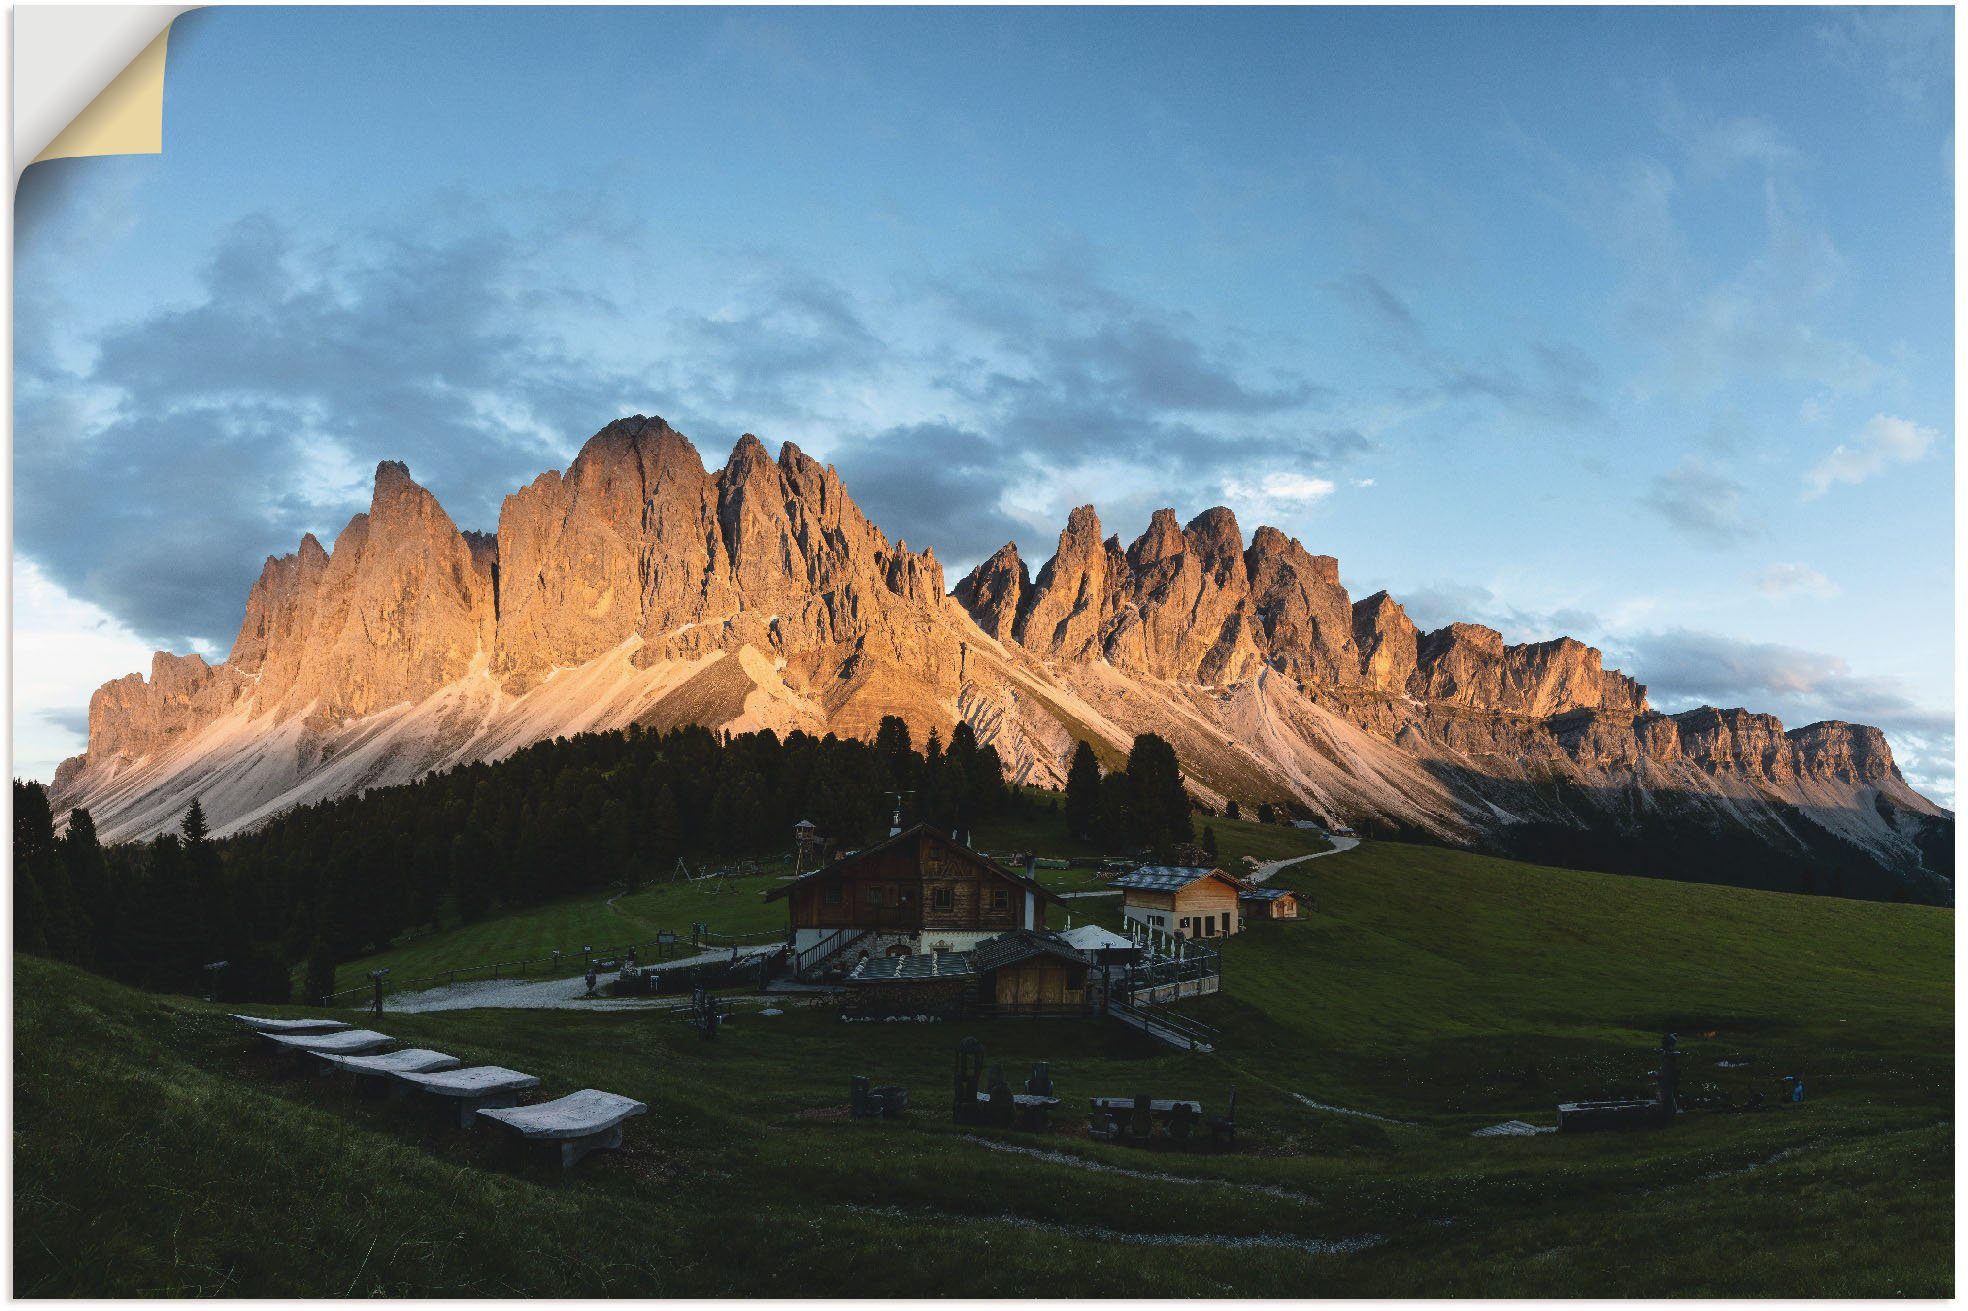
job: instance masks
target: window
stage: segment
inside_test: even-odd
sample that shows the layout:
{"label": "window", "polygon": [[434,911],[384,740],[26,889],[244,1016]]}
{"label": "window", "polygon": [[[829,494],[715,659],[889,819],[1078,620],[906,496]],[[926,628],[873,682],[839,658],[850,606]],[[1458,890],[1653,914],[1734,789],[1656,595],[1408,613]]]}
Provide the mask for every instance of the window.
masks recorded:
{"label": "window", "polygon": [[991,905],[994,910],[1004,910],[1009,908],[1009,891],[1001,888],[992,890],[991,899]]}
{"label": "window", "polygon": [[867,901],[870,906],[878,908],[884,906],[884,889],[877,885],[870,885],[867,889]]}
{"label": "window", "polygon": [[932,905],[934,909],[941,911],[952,910],[954,902],[953,889],[947,885],[941,885],[932,888]]}
{"label": "window", "polygon": [[841,886],[837,884],[823,888],[821,898],[822,904],[828,906],[838,906],[842,904],[843,898]]}

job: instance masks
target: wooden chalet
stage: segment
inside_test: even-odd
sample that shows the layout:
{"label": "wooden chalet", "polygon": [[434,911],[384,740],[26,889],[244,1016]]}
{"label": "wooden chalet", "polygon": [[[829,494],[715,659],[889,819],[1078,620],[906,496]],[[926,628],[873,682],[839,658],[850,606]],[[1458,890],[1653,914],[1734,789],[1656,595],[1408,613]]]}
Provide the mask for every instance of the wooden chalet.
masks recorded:
{"label": "wooden chalet", "polygon": [[1234,935],[1240,928],[1239,898],[1247,886],[1221,869],[1193,866],[1144,866],[1111,881],[1110,886],[1123,890],[1123,916],[1167,934],[1191,939]]}
{"label": "wooden chalet", "polygon": [[1028,874],[1014,871],[921,823],[872,846],[841,858],[766,893],[766,901],[786,899],[795,972],[803,977],[837,967],[850,968],[863,957],[922,955],[964,952],[986,940],[1014,931],[1043,929],[1046,906],[1060,900]]}

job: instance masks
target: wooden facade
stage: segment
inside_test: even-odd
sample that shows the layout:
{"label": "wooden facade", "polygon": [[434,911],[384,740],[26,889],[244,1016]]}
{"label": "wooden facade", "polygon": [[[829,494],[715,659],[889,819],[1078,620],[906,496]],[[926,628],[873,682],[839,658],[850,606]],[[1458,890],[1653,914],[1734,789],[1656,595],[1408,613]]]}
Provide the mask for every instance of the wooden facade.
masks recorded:
{"label": "wooden facade", "polygon": [[1084,1010],[1087,1005],[1086,982],[1088,966],[1071,964],[1048,957],[1036,957],[1000,967],[987,976],[990,988],[989,1002],[997,1006],[1023,1010]]}
{"label": "wooden facade", "polygon": [[1241,900],[1242,913],[1247,920],[1296,920],[1300,914],[1296,894],[1287,890],[1277,889],[1262,889],[1263,895],[1245,894]]}
{"label": "wooden facade", "polygon": [[1197,869],[1190,878],[1173,887],[1129,887],[1127,878],[1115,881],[1123,887],[1123,916],[1176,936],[1199,938],[1225,936],[1236,933],[1240,926],[1239,896],[1243,886],[1224,871]]}
{"label": "wooden facade", "polygon": [[1044,904],[1058,899],[1034,881],[1009,870],[934,829],[921,825],[847,857],[768,893],[767,900],[786,898],[793,934],[859,929],[918,940],[918,949],[933,949],[940,935],[947,935],[953,948],[986,936],[1043,924]]}

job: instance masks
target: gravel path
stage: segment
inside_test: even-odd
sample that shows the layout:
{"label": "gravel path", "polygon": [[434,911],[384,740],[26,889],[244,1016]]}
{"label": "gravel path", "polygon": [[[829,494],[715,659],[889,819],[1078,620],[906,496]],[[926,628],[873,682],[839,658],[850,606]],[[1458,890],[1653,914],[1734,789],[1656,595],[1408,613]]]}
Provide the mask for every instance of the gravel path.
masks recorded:
{"label": "gravel path", "polygon": [[1331,838],[1333,845],[1330,850],[1256,864],[1246,878],[1251,883],[1264,883],[1282,869],[1302,862],[1342,853],[1358,846],[1361,840],[1356,837],[1336,837]]}

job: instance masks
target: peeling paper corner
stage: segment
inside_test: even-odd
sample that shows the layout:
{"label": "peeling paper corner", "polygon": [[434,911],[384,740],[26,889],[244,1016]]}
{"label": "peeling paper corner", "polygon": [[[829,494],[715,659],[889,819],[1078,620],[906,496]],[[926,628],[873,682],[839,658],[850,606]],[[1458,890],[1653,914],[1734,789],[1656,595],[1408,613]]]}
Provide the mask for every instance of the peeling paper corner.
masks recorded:
{"label": "peeling paper corner", "polygon": [[164,80],[169,32],[174,19],[195,6],[94,6],[20,5],[13,12],[14,129],[12,146],[16,184],[27,165],[50,159],[161,152]]}

